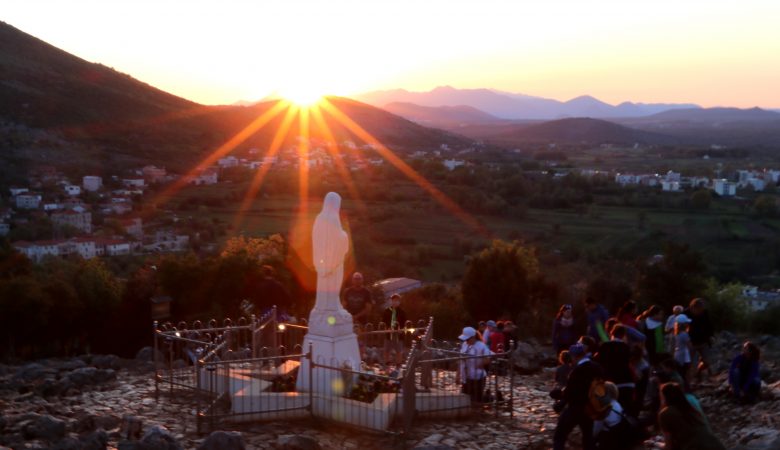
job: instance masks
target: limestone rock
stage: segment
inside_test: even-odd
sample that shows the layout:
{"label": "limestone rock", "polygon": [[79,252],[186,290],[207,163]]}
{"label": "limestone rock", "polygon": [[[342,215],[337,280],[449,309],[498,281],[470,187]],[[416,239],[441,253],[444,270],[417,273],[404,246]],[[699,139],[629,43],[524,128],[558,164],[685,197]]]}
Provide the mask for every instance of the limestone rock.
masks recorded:
{"label": "limestone rock", "polygon": [[119,357],[115,355],[110,354],[108,355],[93,355],[91,362],[93,366],[99,369],[109,369],[118,370],[120,367],[120,361]]}
{"label": "limestone rock", "polygon": [[198,450],[244,450],[245,448],[244,440],[240,432],[215,431],[210,434],[198,448]]}
{"label": "limestone rock", "polygon": [[321,448],[317,440],[309,436],[299,435],[282,435],[277,439],[278,448],[285,450],[320,450]]}
{"label": "limestone rock", "polygon": [[66,425],[64,421],[48,415],[42,415],[44,416],[39,416],[25,425],[23,429],[23,434],[26,439],[42,439],[50,441],[53,441],[64,437],[66,430]]}
{"label": "limestone rock", "polygon": [[109,437],[105,430],[100,429],[81,438],[81,450],[106,450],[109,438]]}
{"label": "limestone rock", "polygon": [[141,442],[143,450],[183,450],[183,448],[173,435],[164,426],[152,426],[144,435],[140,442]]}

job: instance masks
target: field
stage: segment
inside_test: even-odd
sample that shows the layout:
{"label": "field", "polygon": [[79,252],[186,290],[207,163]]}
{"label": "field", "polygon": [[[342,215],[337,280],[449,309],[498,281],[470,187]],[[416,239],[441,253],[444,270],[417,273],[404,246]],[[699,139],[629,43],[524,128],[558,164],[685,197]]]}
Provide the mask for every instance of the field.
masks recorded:
{"label": "field", "polygon": [[[748,212],[735,199],[716,199],[707,210],[590,205],[587,209],[528,209],[519,217],[497,216],[473,216],[485,227],[481,231],[468,226],[407,181],[395,181],[392,189],[395,195],[392,199],[359,201],[346,197],[342,206],[343,225],[351,234],[357,266],[381,276],[402,276],[419,277],[426,281],[457,282],[465,269],[464,257],[496,238],[523,241],[538,248],[541,259],[563,264],[582,262],[584,267],[592,266],[608,258],[634,262],[661,253],[664,242],[687,243],[702,254],[712,273],[725,281],[752,276],[770,275],[778,262],[779,218],[758,218]],[[171,201],[174,205],[185,198],[227,199],[217,206],[200,206],[192,214],[217,220],[227,225],[227,237],[240,234],[261,237],[280,232],[289,238],[306,240],[313,220],[322,205],[319,196],[309,201],[307,211],[300,213],[301,203],[295,194],[263,194],[254,199],[241,220],[237,221],[240,199],[246,188],[243,183],[186,188]]]}

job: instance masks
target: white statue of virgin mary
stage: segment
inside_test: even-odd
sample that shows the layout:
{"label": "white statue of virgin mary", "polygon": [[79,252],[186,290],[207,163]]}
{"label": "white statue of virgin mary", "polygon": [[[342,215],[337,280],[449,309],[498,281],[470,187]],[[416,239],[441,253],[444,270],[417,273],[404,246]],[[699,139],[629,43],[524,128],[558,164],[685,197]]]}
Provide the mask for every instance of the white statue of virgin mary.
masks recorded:
{"label": "white statue of virgin mary", "polygon": [[339,295],[343,280],[344,260],[349,247],[349,239],[346,233],[342,228],[339,213],[341,201],[340,195],[334,192],[329,192],[325,197],[322,210],[315,220],[313,228],[312,240],[313,244],[313,261],[317,274],[317,290],[314,310],[319,312],[328,311],[342,311]]}

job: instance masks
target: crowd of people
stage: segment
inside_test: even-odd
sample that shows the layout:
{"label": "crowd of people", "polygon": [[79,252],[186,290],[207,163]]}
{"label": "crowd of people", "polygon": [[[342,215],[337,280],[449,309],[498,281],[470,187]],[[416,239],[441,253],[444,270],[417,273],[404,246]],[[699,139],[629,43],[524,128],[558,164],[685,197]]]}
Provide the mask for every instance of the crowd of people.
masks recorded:
{"label": "crowd of people", "polygon": [[[583,335],[577,334],[582,328],[573,317],[573,305],[563,305],[553,321],[552,342],[558,356],[559,366],[555,372],[555,386],[550,395],[555,400],[554,408],[559,415],[553,441],[554,450],[564,450],[569,434],[578,426],[581,432],[583,449],[626,449],[641,441],[654,429],[662,432],[667,450],[719,450],[725,448],[713,433],[694,391],[697,383],[712,375],[710,348],[714,332],[704,300],[699,298],[693,299],[687,307],[675,306],[668,317],[659,305],[653,305],[639,313],[636,302],[628,301],[613,315],[602,305],[589,297],[585,301],[586,314]],[[758,399],[760,390],[760,351],[754,343],[746,342],[741,353],[734,359],[730,367],[729,380],[735,399],[741,402],[753,402]]]}
{"label": "crowd of people", "polygon": [[[575,318],[573,305],[565,304],[560,307],[552,323],[552,342],[559,364],[555,371],[554,388],[550,394],[555,401],[553,409],[559,414],[553,440],[553,450],[563,450],[570,434],[577,426],[581,431],[583,449],[626,449],[648,436],[650,431],[657,430],[663,433],[667,450],[717,450],[725,449],[712,432],[705,414],[694,392],[699,382],[712,375],[711,344],[714,331],[704,300],[700,298],[693,299],[687,307],[677,304],[667,316],[659,305],[653,305],[640,312],[636,302],[627,301],[613,314],[591,297],[584,300],[585,317]],[[491,370],[498,370],[491,362],[491,355],[513,352],[519,339],[517,327],[510,321],[480,321],[476,327],[466,326],[459,337],[461,357],[457,374],[464,392],[477,404],[489,400],[485,385]],[[748,404],[758,400],[760,392],[760,349],[748,340],[729,367],[729,382],[735,400]],[[401,333],[408,317],[401,305],[401,295],[393,294],[381,317],[387,328],[383,355],[386,364],[400,366],[405,355]],[[356,272],[351,279],[351,284],[341,293],[342,305],[352,316],[355,324],[366,325],[374,306],[371,293],[363,284],[363,276]],[[278,289],[270,268],[264,281],[276,289],[278,301],[283,304],[283,289]]]}

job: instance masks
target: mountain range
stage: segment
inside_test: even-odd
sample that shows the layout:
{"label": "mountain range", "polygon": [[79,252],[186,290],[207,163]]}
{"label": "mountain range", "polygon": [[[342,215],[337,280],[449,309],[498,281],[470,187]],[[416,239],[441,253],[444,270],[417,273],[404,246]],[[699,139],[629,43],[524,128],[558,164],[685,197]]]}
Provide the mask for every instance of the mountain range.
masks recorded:
{"label": "mountain range", "polygon": [[355,99],[383,108],[389,104],[400,103],[409,103],[427,107],[442,107],[469,106],[501,119],[557,119],[569,117],[622,118],[646,116],[669,110],[699,108],[696,104],[652,104],[625,102],[618,105],[610,105],[591,96],[585,95],[563,102],[557,100],[520,94],[510,93],[488,89],[459,89],[449,86],[441,86],[427,92],[413,92],[402,89],[376,91],[355,95]]}

